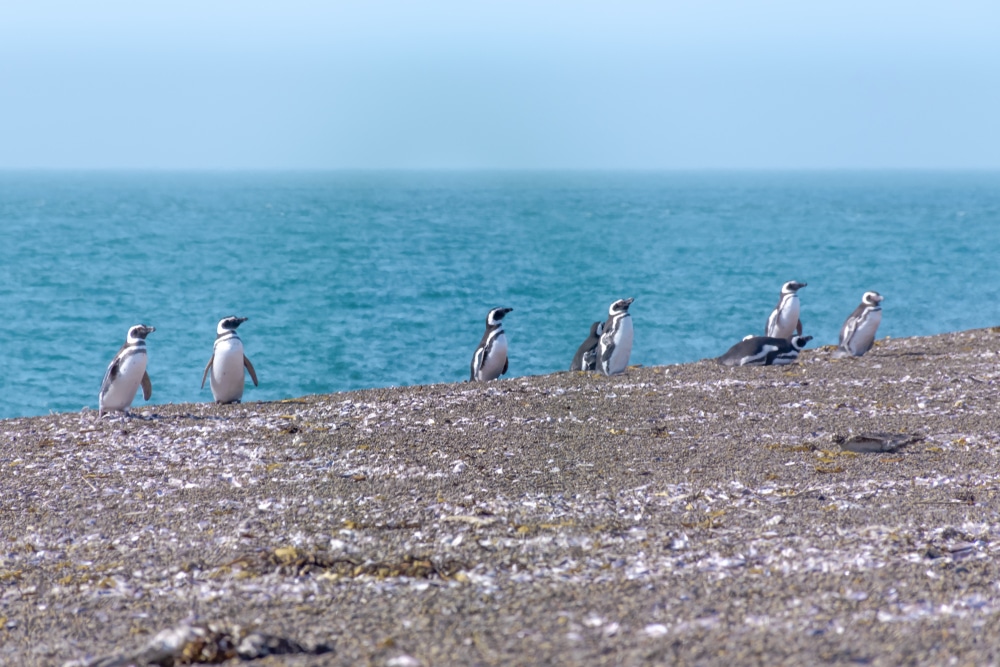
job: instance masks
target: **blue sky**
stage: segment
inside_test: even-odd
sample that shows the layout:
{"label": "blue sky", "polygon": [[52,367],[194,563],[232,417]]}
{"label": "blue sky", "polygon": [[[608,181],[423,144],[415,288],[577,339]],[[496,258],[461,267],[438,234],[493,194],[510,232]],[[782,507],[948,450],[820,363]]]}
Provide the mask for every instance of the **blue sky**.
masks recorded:
{"label": "blue sky", "polygon": [[0,168],[305,169],[344,168],[566,168],[595,169],[1000,168],[1000,2],[990,1],[764,1],[660,2],[373,0],[367,2],[207,0],[154,3],[118,0],[79,2],[40,0],[0,4]]}

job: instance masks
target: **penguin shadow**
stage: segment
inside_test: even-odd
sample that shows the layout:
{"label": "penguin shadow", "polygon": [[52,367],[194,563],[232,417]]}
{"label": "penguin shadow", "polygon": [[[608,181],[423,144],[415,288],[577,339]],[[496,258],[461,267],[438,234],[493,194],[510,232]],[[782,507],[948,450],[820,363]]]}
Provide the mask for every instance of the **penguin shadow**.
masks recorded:
{"label": "penguin shadow", "polygon": [[951,353],[945,352],[921,351],[910,351],[888,352],[881,351],[875,356],[882,357],[928,357],[947,356]]}
{"label": "penguin shadow", "polygon": [[182,415],[178,415],[158,416],[156,417],[165,420],[180,420],[203,421],[227,421],[231,419],[231,416],[225,415],[197,415],[189,413]]}
{"label": "penguin shadow", "polygon": [[610,375],[608,375],[599,370],[560,370],[551,372],[553,375],[572,376],[581,377],[613,379],[620,379],[628,376],[629,371],[636,371],[645,367],[643,364],[634,364],[628,366],[624,371]]}
{"label": "penguin shadow", "polygon": [[232,417],[224,415],[199,415],[191,413],[177,414],[164,414],[155,412],[148,414],[136,414],[132,413],[122,414],[114,414],[103,416],[99,416],[96,411],[89,410],[94,413],[93,421],[97,424],[106,424],[117,426],[139,421],[144,422],[166,422],[189,421],[201,422],[214,421],[228,421]]}

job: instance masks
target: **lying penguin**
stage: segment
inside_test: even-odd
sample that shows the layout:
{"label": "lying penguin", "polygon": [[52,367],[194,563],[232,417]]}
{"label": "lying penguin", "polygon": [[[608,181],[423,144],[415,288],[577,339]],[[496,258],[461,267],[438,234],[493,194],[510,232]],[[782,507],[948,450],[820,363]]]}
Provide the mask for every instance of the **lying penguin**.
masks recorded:
{"label": "lying penguin", "polygon": [[755,365],[762,366],[791,364],[797,360],[799,353],[813,336],[794,336],[789,339],[759,336],[752,336],[744,339],[732,347],[724,354],[717,358],[718,363],[727,366],[736,366]]}

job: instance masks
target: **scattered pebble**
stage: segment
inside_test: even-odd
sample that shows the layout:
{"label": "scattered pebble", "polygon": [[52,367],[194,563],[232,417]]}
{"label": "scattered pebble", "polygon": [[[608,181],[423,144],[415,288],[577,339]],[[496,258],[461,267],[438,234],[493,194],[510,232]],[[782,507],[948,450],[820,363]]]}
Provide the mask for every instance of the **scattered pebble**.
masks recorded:
{"label": "scattered pebble", "polygon": [[[620,377],[565,373],[487,383],[379,389],[269,403],[154,405],[130,420],[98,420],[92,411],[0,421],[0,664],[110,665],[197,643],[183,660],[245,659],[240,647],[300,646],[305,664],[442,664],[615,663],[883,663],[990,663],[993,649],[980,638],[1000,620],[1000,465],[999,367],[1000,329],[887,341],[862,358],[831,361],[829,348],[807,351],[791,367],[723,368],[710,361],[664,368],[631,368]],[[318,646],[337,649],[319,658],[308,657]],[[226,622],[189,621],[193,614]]]}

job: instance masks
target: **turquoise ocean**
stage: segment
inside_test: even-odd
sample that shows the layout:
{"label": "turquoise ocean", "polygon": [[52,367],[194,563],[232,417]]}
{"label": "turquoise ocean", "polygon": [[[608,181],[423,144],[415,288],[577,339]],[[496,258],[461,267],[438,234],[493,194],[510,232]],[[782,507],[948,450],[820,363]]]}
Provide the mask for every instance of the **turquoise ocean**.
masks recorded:
{"label": "turquoise ocean", "polygon": [[490,307],[513,307],[505,322],[510,348],[510,378],[565,370],[591,322],[605,318],[611,301],[632,295],[635,338],[632,362],[647,365],[682,363],[719,355],[746,334],[761,333],[783,282],[794,279],[810,284],[800,292],[803,323],[815,346],[836,343],[840,325],[868,289],[885,295],[881,337],[924,335],[1000,324],[1000,173],[994,172],[236,172],[0,172],[0,418],[95,408],[103,373],[131,325],[142,322],[157,327],[148,340],[153,394],[150,404],[212,400],[209,388],[198,389],[220,317],[231,314],[249,317],[239,331],[262,384],[248,387],[244,400],[269,400],[371,387],[463,381]]}

